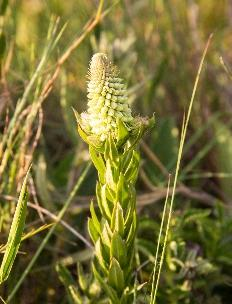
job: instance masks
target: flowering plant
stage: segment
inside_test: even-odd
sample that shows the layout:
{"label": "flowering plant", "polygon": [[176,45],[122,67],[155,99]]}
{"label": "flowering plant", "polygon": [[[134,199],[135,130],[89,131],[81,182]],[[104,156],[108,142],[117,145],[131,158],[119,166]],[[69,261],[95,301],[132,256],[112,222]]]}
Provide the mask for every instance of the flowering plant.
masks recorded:
{"label": "flowering plant", "polygon": [[98,172],[98,179],[96,187],[97,204],[99,208],[99,213],[95,209],[92,201],[90,207],[91,217],[88,222],[88,228],[90,236],[95,246],[95,256],[93,262],[93,273],[110,299],[112,303],[131,303],[133,296],[132,272],[134,268],[134,242],[137,228],[135,183],[138,175],[140,155],[137,149],[138,142],[146,130],[154,126],[154,118],[149,119],[133,116],[129,105],[126,87],[119,75],[117,68],[111,63],[105,54],[97,53],[92,58],[90,63],[88,89],[88,110],[80,115],[75,112],[78,124],[78,130],[81,137],[88,143],[91,159]]}

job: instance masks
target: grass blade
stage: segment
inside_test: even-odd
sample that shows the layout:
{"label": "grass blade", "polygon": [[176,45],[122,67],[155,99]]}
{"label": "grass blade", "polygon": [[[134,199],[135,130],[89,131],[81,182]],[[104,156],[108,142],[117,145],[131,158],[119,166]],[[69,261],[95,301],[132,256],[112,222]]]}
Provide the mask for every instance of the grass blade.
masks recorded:
{"label": "grass blade", "polygon": [[21,285],[28,274],[35,263],[37,259],[43,250],[45,246],[55,230],[57,226],[61,220],[76,194],[85,178],[90,168],[91,164],[89,163],[84,170],[66,201],[65,202],[57,217],[57,220],[51,228],[43,240],[30,262],[22,274],[7,300],[8,302],[12,300]]}
{"label": "grass blade", "polygon": [[14,215],[9,234],[5,252],[3,258],[0,270],[0,284],[7,280],[11,270],[19,248],[21,241],[24,228],[26,215],[27,205],[28,194],[27,189],[27,178],[28,180],[29,171],[28,171],[23,183],[18,201]]}
{"label": "grass blade", "polygon": [[[191,112],[196,93],[196,91],[198,84],[203,65],[208,48],[213,35],[211,34],[208,40],[201,59],[198,70],[194,85],[192,94],[188,109],[186,119],[184,115],[184,117],[182,127],[180,143],[179,147],[176,167],[174,179],[172,195],[171,197],[169,210],[166,228],[165,233],[163,248],[162,250],[160,263],[159,265],[157,278],[156,282],[153,282],[152,287],[152,291],[151,297],[150,304],[155,304],[159,282],[161,271],[161,270],[163,263],[168,236],[173,206],[177,181],[179,174],[180,165],[183,153],[184,144],[185,142],[187,129],[189,122]],[[154,289],[154,285],[155,283],[155,287]],[[155,268],[154,271],[155,273]]]}

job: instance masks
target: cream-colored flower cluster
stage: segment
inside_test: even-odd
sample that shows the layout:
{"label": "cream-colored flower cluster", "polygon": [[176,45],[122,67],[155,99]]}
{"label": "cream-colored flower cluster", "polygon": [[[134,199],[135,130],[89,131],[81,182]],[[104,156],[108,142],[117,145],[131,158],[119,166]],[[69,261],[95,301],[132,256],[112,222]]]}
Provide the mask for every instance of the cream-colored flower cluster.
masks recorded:
{"label": "cream-colored flower cluster", "polygon": [[84,125],[88,127],[90,133],[96,135],[103,142],[110,132],[115,137],[117,133],[117,118],[124,122],[129,131],[132,126],[133,118],[131,114],[131,110],[129,106],[126,87],[122,79],[118,77],[118,73],[117,69],[109,60],[105,54],[101,53],[97,53],[92,57],[89,70],[88,95],[88,111],[81,114],[81,118]]}

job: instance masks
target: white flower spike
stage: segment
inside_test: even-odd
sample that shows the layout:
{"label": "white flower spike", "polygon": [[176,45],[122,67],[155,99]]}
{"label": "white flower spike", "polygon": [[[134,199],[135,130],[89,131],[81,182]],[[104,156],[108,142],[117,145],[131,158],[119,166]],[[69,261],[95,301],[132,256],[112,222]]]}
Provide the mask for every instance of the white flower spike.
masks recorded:
{"label": "white flower spike", "polygon": [[110,132],[113,138],[117,133],[117,117],[121,120],[129,131],[132,129],[133,119],[128,102],[127,91],[122,79],[118,77],[119,73],[117,69],[109,60],[105,54],[101,53],[96,53],[92,58],[90,64],[88,78],[89,78],[87,92],[88,90],[88,111],[81,114],[81,118],[82,122],[91,134],[96,135],[103,143],[107,138]]}

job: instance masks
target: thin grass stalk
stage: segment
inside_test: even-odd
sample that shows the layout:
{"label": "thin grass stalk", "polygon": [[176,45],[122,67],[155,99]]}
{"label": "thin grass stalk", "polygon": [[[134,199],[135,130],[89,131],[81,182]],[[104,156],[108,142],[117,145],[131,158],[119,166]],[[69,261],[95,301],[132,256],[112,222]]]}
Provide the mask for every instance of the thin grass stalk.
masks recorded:
{"label": "thin grass stalk", "polygon": [[163,234],[163,229],[165,221],[166,213],[168,205],[168,201],[170,185],[170,177],[169,175],[167,190],[164,206],[162,216],[160,228],[158,238],[156,250],[154,266],[153,273],[152,281],[152,285],[151,298],[154,298],[155,292],[155,280],[157,276],[156,276],[158,260],[159,256],[161,242],[162,232]]}
{"label": "thin grass stalk", "polygon": [[210,44],[213,35],[211,34],[208,40],[201,59],[197,73],[189,106],[186,118],[184,117],[182,127],[181,137],[180,144],[178,152],[177,162],[175,174],[174,179],[172,194],[170,202],[170,206],[167,223],[165,234],[163,249],[162,251],[160,265],[159,267],[157,281],[154,283],[156,284],[155,288],[154,295],[151,299],[150,303],[155,304],[161,271],[163,263],[165,252],[168,236],[170,225],[171,218],[173,207],[178,176],[179,174],[180,164],[182,157],[184,145],[186,137],[187,128],[189,123],[190,115],[192,110],[193,102],[194,102],[197,88],[206,54]]}

